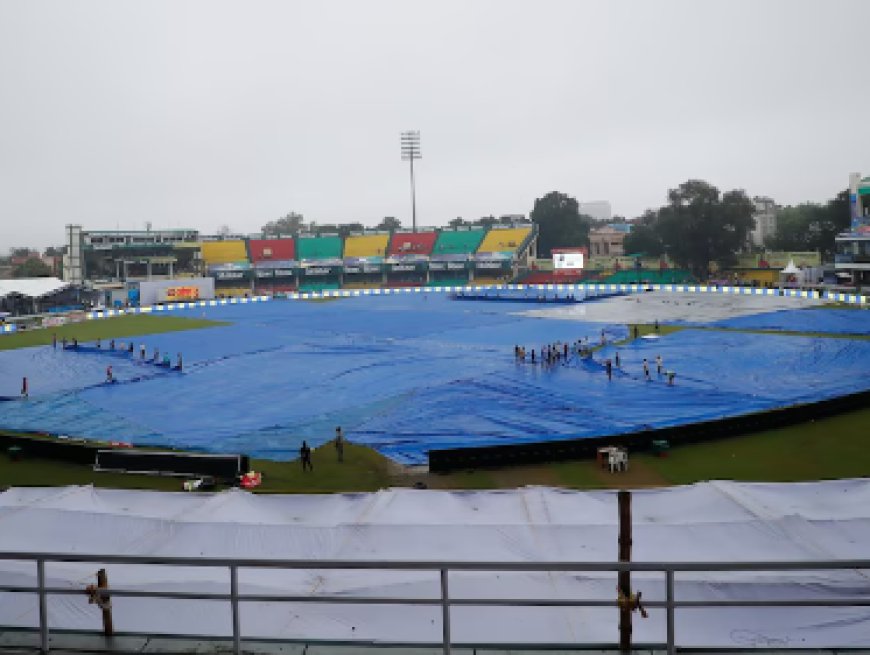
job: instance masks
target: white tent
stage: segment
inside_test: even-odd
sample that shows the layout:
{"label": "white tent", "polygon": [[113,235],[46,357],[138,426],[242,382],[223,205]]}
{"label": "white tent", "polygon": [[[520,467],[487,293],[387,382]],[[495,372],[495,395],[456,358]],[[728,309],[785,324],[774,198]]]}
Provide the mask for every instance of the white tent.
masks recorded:
{"label": "white tent", "polygon": [[70,286],[70,284],[54,277],[42,277],[40,278],[27,278],[0,280],[0,298],[12,295],[19,295],[31,298],[41,298],[52,294],[65,288]]}
{"label": "white tent", "polygon": [[780,271],[780,274],[785,275],[796,275],[801,273],[801,269],[795,265],[793,260],[789,260],[788,264],[785,268]]}
{"label": "white tent", "polygon": [[[394,489],[368,494],[258,496],[237,490],[211,494],[167,493],[70,487],[62,488],[14,488],[0,494],[0,551],[55,552],[237,558],[279,558],[360,560],[615,561],[617,550],[617,500],[614,492],[579,492],[539,487],[507,491],[459,492]],[[870,540],[870,479],[798,484],[754,484],[714,482],[676,488],[635,491],[633,495],[634,561],[726,561],[856,559],[868,556]],[[683,647],[849,647],[870,644],[870,607],[679,609],[676,615],[676,641]],[[441,636],[439,607],[259,602],[242,605],[241,628],[244,636],[288,639],[437,642]],[[614,643],[617,637],[617,609],[470,607],[452,609],[452,638],[461,643]],[[676,575],[676,599],[834,599],[870,595],[868,571],[684,573]],[[439,597],[438,573],[406,571],[246,570],[239,571],[241,593]],[[456,573],[450,574],[450,597],[615,599],[614,573]],[[112,600],[115,630],[125,632],[227,636],[231,631],[228,603],[116,597]],[[229,592],[226,569],[108,565],[109,583],[118,588]],[[82,595],[50,596],[48,607],[51,629],[99,630],[101,612]],[[36,627],[38,618],[37,602],[24,594],[0,594],[0,626]],[[47,585],[81,589],[94,580],[95,564],[51,563],[46,566]],[[637,643],[662,643],[665,638],[665,612],[653,608],[648,619],[635,618],[634,638]],[[0,561],[0,585],[35,584],[34,563]],[[664,599],[663,575],[635,573],[632,581],[647,600]]]}

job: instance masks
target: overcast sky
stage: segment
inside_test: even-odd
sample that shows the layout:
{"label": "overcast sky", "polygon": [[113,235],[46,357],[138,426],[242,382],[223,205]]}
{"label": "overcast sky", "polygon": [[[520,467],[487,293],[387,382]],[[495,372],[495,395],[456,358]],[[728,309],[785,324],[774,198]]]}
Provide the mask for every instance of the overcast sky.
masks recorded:
{"label": "overcast sky", "polygon": [[418,220],[421,225],[442,225],[452,218],[531,212],[535,198],[556,189],[583,201],[610,200],[615,213],[631,217],[664,202],[667,189],[696,176],[724,189],[743,188],[785,204],[825,200],[846,187],[851,170],[870,174],[870,0],[494,1],[143,1],[4,0],[0,7],[0,247],[63,243],[63,225],[73,222],[92,228],[190,227],[213,233],[222,223],[247,234],[292,210],[320,223],[358,221],[371,226],[388,214],[410,223],[409,173],[399,154],[399,132],[419,128],[424,158],[417,165]]}

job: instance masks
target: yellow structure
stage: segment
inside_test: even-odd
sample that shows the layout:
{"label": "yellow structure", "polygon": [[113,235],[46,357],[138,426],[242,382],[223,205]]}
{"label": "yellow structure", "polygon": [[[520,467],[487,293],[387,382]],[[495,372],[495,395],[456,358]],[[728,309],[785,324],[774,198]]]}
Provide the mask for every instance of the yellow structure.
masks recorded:
{"label": "yellow structure", "polygon": [[486,235],[478,249],[478,252],[514,252],[519,248],[531,232],[531,228],[526,227],[522,228],[500,229],[491,229]]}
{"label": "yellow structure", "polygon": [[241,240],[229,240],[225,241],[206,241],[202,243],[202,257],[207,265],[213,265],[248,261],[247,249],[245,241]]}
{"label": "yellow structure", "polygon": [[251,295],[251,289],[248,287],[216,287],[215,294],[218,298],[223,297],[242,297]]}
{"label": "yellow structure", "polygon": [[386,253],[389,241],[389,234],[373,234],[369,235],[348,236],[345,241],[344,248],[344,258],[350,258],[375,257],[384,257]]}
{"label": "yellow structure", "polygon": [[733,277],[736,281],[742,285],[773,286],[779,284],[779,269],[761,268],[747,268],[739,269],[737,268],[727,269],[726,274]]}

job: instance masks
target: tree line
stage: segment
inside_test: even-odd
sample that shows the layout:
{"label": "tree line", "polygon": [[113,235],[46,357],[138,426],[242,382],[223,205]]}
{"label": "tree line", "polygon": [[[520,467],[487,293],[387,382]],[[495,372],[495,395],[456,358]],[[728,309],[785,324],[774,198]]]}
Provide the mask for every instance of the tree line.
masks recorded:
{"label": "tree line", "polygon": [[[743,190],[736,189],[724,192],[704,180],[691,179],[668,191],[666,204],[656,209],[650,209],[630,222],[633,228],[624,240],[625,253],[653,256],[666,255],[679,266],[691,270],[697,277],[708,277],[712,261],[726,267],[734,262],[737,253],[749,249],[749,234],[755,224],[753,202]],[[843,191],[825,204],[806,203],[793,207],[780,208],[777,213],[777,232],[763,245],[769,249],[791,251],[820,251],[824,257],[830,257],[834,250],[834,237],[850,225],[848,191]],[[536,200],[530,218],[538,227],[538,252],[540,257],[550,257],[552,248],[588,246],[590,229],[597,224],[626,221],[619,217],[611,221],[597,221],[580,213],[578,201],[566,194],[554,191]]]}

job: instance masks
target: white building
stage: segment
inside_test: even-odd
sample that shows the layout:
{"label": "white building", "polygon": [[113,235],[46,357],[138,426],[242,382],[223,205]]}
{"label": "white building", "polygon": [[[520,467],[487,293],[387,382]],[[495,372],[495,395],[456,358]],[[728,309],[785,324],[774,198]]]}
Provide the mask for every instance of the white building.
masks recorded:
{"label": "white building", "polygon": [[750,234],[751,241],[754,246],[763,247],[768,239],[772,238],[775,235],[777,227],[777,217],[778,207],[772,199],[765,197],[756,197],[752,199],[755,209],[753,216],[755,221],[755,225]]}

